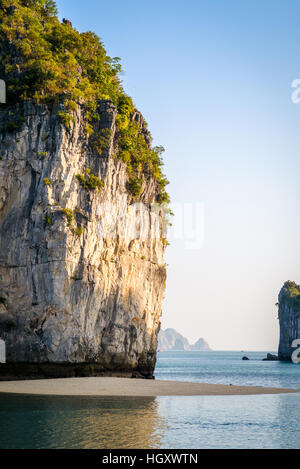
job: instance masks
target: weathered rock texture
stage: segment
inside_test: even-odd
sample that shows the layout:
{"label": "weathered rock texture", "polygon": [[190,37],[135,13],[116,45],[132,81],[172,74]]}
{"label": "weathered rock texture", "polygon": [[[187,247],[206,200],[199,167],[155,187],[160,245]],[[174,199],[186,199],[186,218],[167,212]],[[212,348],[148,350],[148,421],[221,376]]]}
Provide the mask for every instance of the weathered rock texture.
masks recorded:
{"label": "weathered rock texture", "polygon": [[[137,206],[128,189],[128,178],[125,164],[116,158],[118,137],[115,125],[116,110],[110,101],[99,102],[101,114],[98,129],[110,129],[111,135],[100,156],[87,136],[84,112],[80,108],[68,130],[62,124],[57,113],[62,104],[50,111],[47,107],[25,102],[23,110],[9,109],[0,110],[0,335],[6,342],[8,363],[34,363],[41,369],[57,363],[62,371],[69,364],[95,364],[97,372],[139,372],[145,376],[151,376],[155,367],[157,342],[166,276],[164,261],[164,243],[162,237],[162,211],[159,207],[155,214],[149,209],[157,197],[157,187],[154,179],[145,180],[141,200],[143,206]],[[87,167],[105,183],[101,192],[87,190],[79,184],[76,175],[85,173]],[[8,113],[24,114],[24,123],[19,131],[5,131]],[[141,115],[137,112],[131,117],[139,123],[146,139],[150,140]],[[73,210],[74,218],[72,226],[68,226],[68,218],[62,211],[67,208]],[[134,233],[134,229],[139,230],[139,237]]]}
{"label": "weathered rock texture", "polygon": [[295,339],[300,339],[300,286],[293,282],[288,281],[284,285],[280,292],[278,305],[279,311],[280,335],[280,340],[278,354],[279,360],[286,361],[290,361],[292,354],[295,349],[291,347],[292,343]]}

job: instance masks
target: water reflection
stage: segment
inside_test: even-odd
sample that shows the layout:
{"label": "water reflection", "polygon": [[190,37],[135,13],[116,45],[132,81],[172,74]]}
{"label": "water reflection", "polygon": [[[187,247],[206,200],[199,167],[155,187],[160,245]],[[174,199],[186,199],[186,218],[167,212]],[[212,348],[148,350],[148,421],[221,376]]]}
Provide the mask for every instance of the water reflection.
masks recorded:
{"label": "water reflection", "polygon": [[144,448],[159,448],[166,425],[164,419],[158,412],[158,404],[156,398],[102,398],[80,397],[16,396],[0,395],[0,448],[81,448],[85,449]]}
{"label": "water reflection", "polygon": [[163,436],[161,442],[163,448],[173,448],[182,449],[186,447],[200,449],[300,449],[300,394],[283,394],[281,395],[228,396],[219,396],[181,397],[179,402],[179,398],[171,397],[167,400],[160,398],[159,403],[159,411],[168,423],[168,429]]}
{"label": "water reflection", "polygon": [[300,449],[300,394],[296,394],[294,395],[277,395],[277,401],[276,412],[274,420],[274,429],[272,433],[273,443],[273,448],[287,449],[286,448]]}
{"label": "water reflection", "polygon": [[0,395],[0,448],[89,448],[93,449],[160,448],[296,448],[300,448],[300,394],[243,396],[208,396],[141,398],[45,397]]}

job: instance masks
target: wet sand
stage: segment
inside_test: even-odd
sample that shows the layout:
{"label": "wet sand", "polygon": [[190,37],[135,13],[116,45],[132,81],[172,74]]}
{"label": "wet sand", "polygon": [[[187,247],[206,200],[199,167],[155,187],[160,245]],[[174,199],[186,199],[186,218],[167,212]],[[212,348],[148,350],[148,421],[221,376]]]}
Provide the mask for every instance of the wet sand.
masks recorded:
{"label": "wet sand", "polygon": [[0,393],[28,394],[32,395],[83,396],[124,396],[128,397],[165,396],[184,396],[243,395],[272,394],[292,393],[300,392],[300,390],[246,386],[236,386],[172,381],[150,380],[102,377],[92,377],[88,378],[75,378],[53,379],[0,382]]}

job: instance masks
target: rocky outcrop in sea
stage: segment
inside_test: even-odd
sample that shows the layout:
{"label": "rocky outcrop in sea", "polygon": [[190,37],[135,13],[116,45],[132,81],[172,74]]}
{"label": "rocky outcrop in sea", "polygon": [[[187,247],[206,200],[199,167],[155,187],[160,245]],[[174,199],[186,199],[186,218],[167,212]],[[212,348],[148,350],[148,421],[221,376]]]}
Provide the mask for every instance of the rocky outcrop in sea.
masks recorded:
{"label": "rocky outcrop in sea", "polygon": [[278,307],[278,313],[280,328],[280,340],[278,354],[279,360],[286,361],[290,361],[293,353],[296,349],[292,345],[295,340],[300,338],[300,286],[291,281],[286,281],[279,294]]}

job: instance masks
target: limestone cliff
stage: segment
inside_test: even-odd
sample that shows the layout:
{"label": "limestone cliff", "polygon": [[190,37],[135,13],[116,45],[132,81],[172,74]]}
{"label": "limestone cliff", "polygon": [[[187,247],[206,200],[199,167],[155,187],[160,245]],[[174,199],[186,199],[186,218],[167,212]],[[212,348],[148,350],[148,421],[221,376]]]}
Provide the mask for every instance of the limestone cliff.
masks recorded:
{"label": "limestone cliff", "polygon": [[280,335],[280,339],[278,355],[279,360],[290,361],[292,354],[295,349],[291,348],[292,342],[296,339],[300,339],[300,286],[294,282],[288,281],[284,285],[280,292],[278,305],[279,311]]}
{"label": "limestone cliff", "polygon": [[[35,363],[41,374],[48,364],[88,364],[85,373],[91,373],[94,365],[97,372],[137,372],[150,377],[155,367],[157,342],[166,277],[164,259],[165,243],[163,237],[163,210],[157,203],[158,185],[152,177],[145,178],[138,202],[129,190],[126,164],[116,157],[119,137],[116,125],[117,110],[110,100],[103,100],[98,103],[100,120],[93,123],[95,132],[106,130],[106,139],[99,153],[86,130],[87,122],[83,108],[79,105],[67,129],[58,114],[63,108],[63,102],[51,108],[27,100],[20,106],[0,108],[0,337],[6,341],[7,361],[11,363]],[[150,145],[150,137],[139,112],[134,111],[130,118],[137,123],[144,138]],[[15,130],[6,126],[12,115],[22,124]],[[100,190],[91,183],[101,180]]]}

